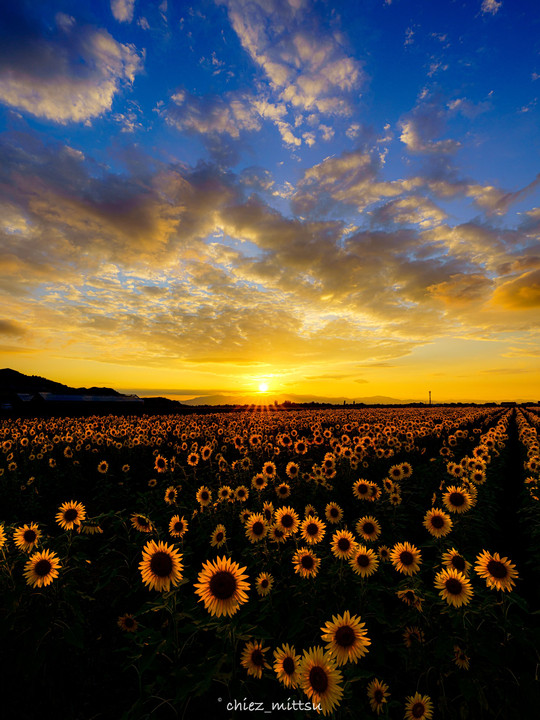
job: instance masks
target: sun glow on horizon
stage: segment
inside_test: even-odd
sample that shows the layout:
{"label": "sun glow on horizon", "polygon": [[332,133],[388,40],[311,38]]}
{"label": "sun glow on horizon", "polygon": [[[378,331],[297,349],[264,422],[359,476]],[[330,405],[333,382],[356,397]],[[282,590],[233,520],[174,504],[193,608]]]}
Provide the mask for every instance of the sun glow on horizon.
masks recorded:
{"label": "sun glow on horizon", "polygon": [[261,382],[259,385],[259,392],[264,393],[268,392],[269,388],[269,386],[267,382]]}

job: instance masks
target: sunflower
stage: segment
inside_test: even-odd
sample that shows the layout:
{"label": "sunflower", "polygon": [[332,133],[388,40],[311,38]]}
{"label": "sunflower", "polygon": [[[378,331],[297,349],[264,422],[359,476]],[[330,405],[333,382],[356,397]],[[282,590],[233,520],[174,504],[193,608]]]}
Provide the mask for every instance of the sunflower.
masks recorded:
{"label": "sunflower", "polygon": [[445,566],[450,569],[454,569],[465,574],[467,574],[472,565],[454,548],[449,549],[442,556],[442,561]]}
{"label": "sunflower", "polygon": [[169,532],[171,536],[176,537],[182,538],[188,530],[188,524],[184,517],[180,518],[180,515],[176,515],[171,518],[169,525]]}
{"label": "sunflower", "polygon": [[175,503],[177,499],[178,493],[177,489],[173,486],[169,486],[166,490],[165,492],[164,499],[167,504],[173,504]]}
{"label": "sunflower", "polygon": [[422,644],[425,642],[425,635],[422,629],[416,626],[407,626],[403,632],[403,638],[405,646],[410,649],[413,645],[413,643]]}
{"label": "sunflower", "polygon": [[273,462],[269,461],[263,464],[262,472],[263,476],[267,479],[274,479],[276,476],[276,466]]}
{"label": "sunflower", "polygon": [[275,489],[276,493],[281,499],[285,499],[289,497],[291,493],[291,489],[289,484],[284,482],[281,482]]}
{"label": "sunflower", "polygon": [[311,700],[313,705],[319,705],[324,715],[331,713],[341,700],[343,692],[341,687],[342,677],[341,671],[337,670],[335,661],[330,654],[326,652],[320,647],[315,647],[305,651],[301,660],[299,670],[299,684],[304,692]]}
{"label": "sunflower", "polygon": [[394,482],[399,482],[405,477],[402,469],[401,465],[393,465],[388,472],[388,477]]}
{"label": "sunflower", "polygon": [[273,576],[269,573],[261,572],[258,576],[255,581],[255,585],[257,592],[260,596],[265,596],[269,594],[271,590],[274,580]]}
{"label": "sunflower", "polygon": [[272,524],[269,528],[268,534],[272,542],[281,543],[285,542],[287,536],[283,529],[275,524]]}
{"label": "sunflower", "polygon": [[149,586],[149,589],[154,589],[158,591],[169,591],[171,583],[175,587],[182,578],[182,555],[172,546],[170,546],[163,542],[156,542],[153,539],[144,546],[142,555],[143,559],[139,564],[139,569],[142,576],[143,583]]}
{"label": "sunflower", "polygon": [[251,513],[245,525],[245,533],[252,544],[260,541],[267,535],[268,529],[264,516],[260,513]]}
{"label": "sunflower", "polygon": [[389,562],[390,560],[390,552],[389,548],[385,545],[381,545],[377,550],[379,557],[382,562]]}
{"label": "sunflower", "polygon": [[103,534],[103,530],[97,522],[84,522],[83,524],[77,527],[77,532],[89,535]]}
{"label": "sunflower", "polygon": [[326,530],[326,525],[321,520],[314,516],[309,516],[303,520],[300,526],[300,529],[302,537],[307,543],[312,544],[319,543],[324,537]]}
{"label": "sunflower", "polygon": [[376,490],[378,489],[375,483],[362,479],[358,479],[353,485],[353,493],[357,499],[364,500],[373,501],[375,498]]}
{"label": "sunflower", "polygon": [[196,594],[200,596],[199,601],[204,602],[205,607],[211,614],[219,617],[223,615],[231,616],[237,612],[240,606],[248,600],[247,592],[251,586],[246,581],[247,575],[243,574],[246,568],[224,556],[213,561],[208,561],[203,564],[203,568],[198,577],[199,582],[195,584]]}
{"label": "sunflower", "polygon": [[196,494],[196,499],[202,507],[204,507],[210,504],[212,499],[212,494],[208,487],[202,485],[198,490]]}
{"label": "sunflower", "polygon": [[454,662],[458,668],[468,670],[470,663],[470,659],[465,653],[459,646],[455,645],[453,649],[454,651],[454,659],[453,657]]}
{"label": "sunflower", "polygon": [[305,506],[304,513],[304,517],[307,518],[309,516],[316,516],[317,514],[315,507],[311,504],[309,504]]}
{"label": "sunflower", "polygon": [[417,595],[414,590],[410,589],[403,589],[396,592],[397,597],[409,606],[414,607],[421,612],[422,610],[422,606],[423,598]]}
{"label": "sunflower", "polygon": [[257,641],[251,641],[246,644],[241,656],[241,665],[246,668],[248,674],[260,679],[262,676],[263,667],[270,667],[268,663],[265,660],[264,655],[269,648],[263,648],[261,642]]}
{"label": "sunflower", "polygon": [[339,559],[350,559],[357,549],[357,544],[351,532],[346,530],[338,530],[333,535],[331,545],[331,552]]}
{"label": "sunflower", "polygon": [[56,515],[56,522],[65,530],[72,530],[75,526],[80,524],[86,517],[86,511],[83,504],[73,501],[63,503],[60,507],[59,511]]}
{"label": "sunflower", "polygon": [[220,548],[227,540],[226,535],[226,529],[224,525],[218,524],[215,529],[212,533],[210,543],[212,547]]}
{"label": "sunflower", "polygon": [[246,502],[249,496],[249,492],[247,488],[243,485],[240,485],[235,489],[234,496],[237,501],[242,502]]}
{"label": "sunflower", "polygon": [[131,517],[131,521],[132,527],[141,532],[149,533],[153,531],[153,526],[151,521],[144,515],[135,513]]}
{"label": "sunflower", "polygon": [[462,573],[454,569],[444,569],[436,574],[435,583],[435,588],[439,590],[442,598],[446,600],[448,604],[458,607],[468,604],[473,594],[471,584],[467,577]]}
{"label": "sunflower", "polygon": [[390,696],[388,685],[375,678],[369,684],[367,688],[367,693],[372,711],[378,714],[382,712],[384,703],[388,703],[386,698]]}
{"label": "sunflower", "polygon": [[138,629],[138,624],[133,615],[127,613],[118,618],[117,624],[123,631],[128,632],[134,632]]}
{"label": "sunflower", "polygon": [[472,505],[472,500],[470,494],[464,486],[448,486],[442,497],[443,502],[448,510],[451,512],[459,513],[463,513],[469,510]]}
{"label": "sunflower", "polygon": [[18,527],[13,531],[13,539],[16,546],[21,550],[27,552],[32,551],[39,542],[41,534],[36,523],[32,523],[29,525],[25,524],[24,526]]}
{"label": "sunflower", "polygon": [[194,467],[198,464],[199,460],[199,455],[195,452],[193,452],[189,454],[187,458],[187,462],[190,466]]}
{"label": "sunflower", "polygon": [[403,543],[396,543],[390,553],[390,559],[396,569],[400,572],[407,575],[413,575],[419,571],[419,566],[421,563],[421,555],[419,550],[413,545],[407,542]]}
{"label": "sunflower", "polygon": [[257,473],[252,479],[251,483],[253,488],[259,491],[261,491],[267,486],[268,482],[264,475],[261,473]]}
{"label": "sunflower", "polygon": [[155,478],[151,478],[147,483],[148,487],[152,487],[150,488],[156,487],[157,483],[157,481]]}
{"label": "sunflower", "polygon": [[98,469],[99,474],[106,474],[108,471],[109,466],[107,461],[103,460],[98,464],[97,470]]}
{"label": "sunflower", "polygon": [[299,678],[298,671],[301,657],[296,654],[295,648],[283,643],[281,648],[274,650],[274,662],[273,667],[279,681],[287,688],[296,688],[298,684]]}
{"label": "sunflower", "polygon": [[287,464],[285,472],[290,479],[294,479],[298,477],[300,470],[299,465],[292,461]]}
{"label": "sunflower", "polygon": [[304,578],[310,577],[314,577],[318,572],[321,560],[316,556],[307,548],[300,548],[295,554],[293,558],[294,571]]}
{"label": "sunflower", "polygon": [[409,696],[406,698],[405,713],[405,720],[430,720],[433,716],[433,705],[429,696],[423,695],[417,692],[414,696]]}
{"label": "sunflower", "polygon": [[432,536],[438,538],[449,534],[452,529],[452,520],[448,514],[437,508],[433,508],[427,512],[424,518],[423,524]]}
{"label": "sunflower", "polygon": [[365,623],[360,623],[360,618],[355,615],[351,616],[348,610],[342,615],[333,616],[331,622],[327,621],[325,627],[321,628],[322,634],[322,638],[326,643],[326,651],[336,658],[336,664],[339,666],[349,662],[355,663],[362,657],[369,652],[368,647],[372,642],[367,636],[367,632],[365,629]]}
{"label": "sunflower", "polygon": [[381,527],[378,521],[373,516],[366,516],[359,519],[356,524],[356,532],[366,541],[373,541],[377,539],[381,532]]}
{"label": "sunflower", "polygon": [[276,526],[282,529],[286,536],[294,534],[298,530],[299,524],[299,517],[297,512],[291,507],[282,507],[275,512],[275,522]]}
{"label": "sunflower", "polygon": [[218,492],[218,500],[221,502],[229,501],[230,503],[233,499],[233,492],[229,485],[224,485],[219,487]]}
{"label": "sunflower", "polygon": [[349,561],[349,563],[354,572],[362,577],[369,577],[377,570],[379,563],[374,551],[362,545],[358,545],[356,551]]}
{"label": "sunflower", "polygon": [[24,574],[28,585],[40,587],[45,587],[58,577],[58,570],[61,566],[58,556],[55,553],[48,550],[44,550],[40,552],[35,552],[25,564]]}
{"label": "sunflower", "polygon": [[343,511],[337,503],[332,502],[327,504],[325,510],[325,514],[327,521],[333,524],[339,523],[343,516]]}
{"label": "sunflower", "polygon": [[155,459],[154,469],[159,473],[163,473],[167,470],[168,462],[165,458],[158,454]]}
{"label": "sunflower", "polygon": [[519,577],[515,567],[507,557],[501,558],[499,553],[490,553],[485,550],[476,559],[475,570],[479,576],[486,580],[486,585],[491,589],[495,589],[505,591],[512,591],[514,583],[514,579]]}
{"label": "sunflower", "polygon": [[262,512],[267,523],[271,523],[274,516],[274,508],[273,503],[269,501],[265,501],[263,505]]}

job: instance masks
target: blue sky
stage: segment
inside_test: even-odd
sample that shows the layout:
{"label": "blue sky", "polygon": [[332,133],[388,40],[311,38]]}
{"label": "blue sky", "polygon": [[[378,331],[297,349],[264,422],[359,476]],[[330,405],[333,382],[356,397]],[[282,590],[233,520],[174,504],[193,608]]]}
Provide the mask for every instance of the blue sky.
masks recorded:
{"label": "blue sky", "polygon": [[219,0],[194,3],[115,0],[96,2],[8,2],[0,10],[1,297],[6,316],[0,319],[0,345],[5,365],[83,384],[231,391],[253,391],[264,380],[276,394],[419,396],[430,372],[441,397],[485,399],[540,391],[537,372],[540,293],[540,145],[538,96],[540,92],[540,16],[532,2],[369,0],[360,3],[295,0]]}

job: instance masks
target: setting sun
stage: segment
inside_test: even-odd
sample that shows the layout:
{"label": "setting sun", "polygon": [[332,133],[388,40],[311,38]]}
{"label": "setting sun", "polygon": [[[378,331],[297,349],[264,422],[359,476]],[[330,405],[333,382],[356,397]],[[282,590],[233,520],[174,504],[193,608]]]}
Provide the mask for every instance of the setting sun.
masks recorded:
{"label": "setting sun", "polygon": [[263,382],[259,384],[259,392],[263,393],[267,392],[269,388],[268,383],[264,382]]}

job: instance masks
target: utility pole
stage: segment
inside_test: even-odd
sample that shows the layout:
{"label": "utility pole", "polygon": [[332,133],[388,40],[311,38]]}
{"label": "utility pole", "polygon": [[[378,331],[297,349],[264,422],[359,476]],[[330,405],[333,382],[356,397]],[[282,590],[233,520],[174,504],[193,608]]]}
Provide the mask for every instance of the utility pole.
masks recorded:
{"label": "utility pole", "polygon": [[429,391],[429,405],[431,405],[431,391]]}

